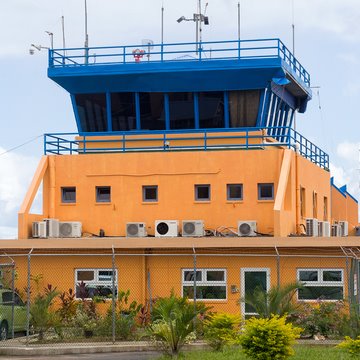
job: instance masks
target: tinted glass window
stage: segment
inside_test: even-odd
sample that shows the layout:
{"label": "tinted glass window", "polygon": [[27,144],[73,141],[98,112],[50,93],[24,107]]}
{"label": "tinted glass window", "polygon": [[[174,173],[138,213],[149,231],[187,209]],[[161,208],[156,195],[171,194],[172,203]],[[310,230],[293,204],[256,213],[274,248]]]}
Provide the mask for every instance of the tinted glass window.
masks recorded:
{"label": "tinted glass window", "polygon": [[158,187],[156,186],[143,186],[143,200],[144,202],[151,201],[157,201],[158,199]]}
{"label": "tinted glass window", "polygon": [[243,196],[243,189],[242,184],[228,184],[227,187],[227,200],[242,200]]}
{"label": "tinted glass window", "polygon": [[99,202],[110,202],[111,200],[111,192],[110,187],[96,187],[96,201]]}
{"label": "tinted glass window", "polygon": [[229,102],[230,124],[231,127],[255,127],[259,108],[260,94],[260,90],[247,90],[243,91],[229,91]]}
{"label": "tinted glass window", "polygon": [[298,299],[301,300],[316,300],[320,299],[325,300],[342,300],[344,296],[343,291],[343,287],[341,286],[311,286],[305,287],[307,286],[304,287],[299,289],[298,292]]}
{"label": "tinted glass window", "polygon": [[199,94],[199,118],[200,128],[220,128],[224,127],[224,92],[203,92]]}
{"label": "tinted glass window", "polygon": [[106,98],[106,94],[79,94],[75,96],[78,113],[81,125],[82,131],[87,132],[98,132],[107,131],[107,115]]}
{"label": "tinted glass window", "polygon": [[119,131],[136,130],[136,117],[135,94],[133,93],[111,93],[111,103],[112,125],[112,131]]}
{"label": "tinted glass window", "polygon": [[270,200],[274,198],[274,185],[271,183],[267,184],[258,184],[258,199],[261,200]]}
{"label": "tinted glass window", "polygon": [[[184,271],[183,276],[183,281],[194,281],[194,271]],[[202,281],[202,272],[200,271],[196,271],[196,280],[198,281]]]}
{"label": "tinted glass window", "polygon": [[299,274],[299,280],[302,281],[306,282],[311,281],[318,281],[318,272],[317,270],[311,271],[313,270],[310,270],[306,271],[300,271]]}
{"label": "tinted glass window", "polygon": [[212,281],[224,281],[225,279],[225,273],[224,271],[212,270],[208,270],[206,273],[206,280],[211,282]]}
{"label": "tinted glass window", "polygon": [[195,200],[201,200],[203,201],[210,200],[210,185],[195,185]]}
{"label": "tinted glass window", "polygon": [[76,188],[74,187],[62,187],[61,190],[62,202],[65,203],[75,203],[76,201]]}
{"label": "tinted glass window", "polygon": [[163,93],[139,93],[140,107],[140,112],[141,130],[165,130],[165,120],[164,101],[164,97]]}
{"label": "tinted glass window", "polygon": [[169,98],[170,120],[170,129],[191,129],[195,127],[194,112],[194,102],[193,93],[169,93]]}

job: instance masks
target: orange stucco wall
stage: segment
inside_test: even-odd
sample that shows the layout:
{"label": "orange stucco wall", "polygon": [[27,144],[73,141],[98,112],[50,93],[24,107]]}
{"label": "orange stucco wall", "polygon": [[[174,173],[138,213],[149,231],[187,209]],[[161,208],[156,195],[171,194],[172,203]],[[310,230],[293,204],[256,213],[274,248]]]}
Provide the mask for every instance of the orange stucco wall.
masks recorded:
{"label": "orange stucco wall", "polygon": [[344,221],[344,220],[348,221],[348,225],[349,235],[354,235],[356,231],[355,227],[359,225],[358,210],[358,203],[350,196],[342,192],[338,189],[332,185],[331,189],[331,193],[332,215],[332,222]]}
{"label": "orange stucco wall", "polygon": [[[259,233],[281,236],[297,233],[301,230],[297,224],[304,223],[307,217],[313,217],[312,193],[316,191],[318,198],[318,219],[323,221],[323,197],[330,199],[330,174],[301,156],[290,150],[289,170],[286,177],[280,175],[283,168],[284,148],[268,148],[264,150],[232,150],[177,152],[149,152],[48,156],[48,166],[43,177],[43,218],[56,218],[62,221],[82,221],[83,232],[97,234],[102,228],[107,236],[124,236],[126,222],[146,222],[148,234],[154,235],[154,220],[204,220],[206,229],[215,229],[222,226],[236,229],[238,220],[256,220]],[[226,184],[243,183],[243,201],[226,201]],[[194,184],[209,184],[211,188],[211,201],[195,201]],[[258,200],[258,183],[274,183],[274,200]],[[158,185],[158,202],[142,202],[142,189],[143,185]],[[111,203],[96,203],[95,186],[111,186]],[[76,204],[61,203],[61,187],[76,186]],[[19,238],[28,238],[32,235],[30,219],[27,224],[23,221],[19,222]],[[300,187],[306,188],[306,216],[300,217],[299,196]],[[274,213],[274,203],[278,191],[282,191],[284,195],[278,211]],[[330,219],[330,200],[329,205],[328,215]],[[286,178],[286,182],[278,180]]]}

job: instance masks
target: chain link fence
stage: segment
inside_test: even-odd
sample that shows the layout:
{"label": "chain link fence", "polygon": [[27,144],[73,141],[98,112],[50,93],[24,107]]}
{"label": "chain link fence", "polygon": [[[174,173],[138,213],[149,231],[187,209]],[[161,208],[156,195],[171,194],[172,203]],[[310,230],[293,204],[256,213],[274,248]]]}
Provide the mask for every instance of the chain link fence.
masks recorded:
{"label": "chain link fence", "polygon": [[359,309],[360,300],[359,285],[359,266],[360,250],[356,248],[309,249],[293,248],[283,249],[270,248],[266,249],[203,249],[190,252],[185,250],[171,250],[130,252],[108,249],[101,253],[89,251],[34,251],[0,255],[0,312],[1,346],[30,346],[73,343],[133,341],[147,338],[147,327],[151,320],[152,309],[158,298],[174,295],[187,297],[196,306],[202,304],[212,312],[240,313],[243,319],[258,315],[256,294],[267,293],[267,301],[270,309],[271,294],[284,288],[293,286],[286,299],[294,305],[288,319],[304,329],[303,336],[309,338],[334,339],[360,332]]}

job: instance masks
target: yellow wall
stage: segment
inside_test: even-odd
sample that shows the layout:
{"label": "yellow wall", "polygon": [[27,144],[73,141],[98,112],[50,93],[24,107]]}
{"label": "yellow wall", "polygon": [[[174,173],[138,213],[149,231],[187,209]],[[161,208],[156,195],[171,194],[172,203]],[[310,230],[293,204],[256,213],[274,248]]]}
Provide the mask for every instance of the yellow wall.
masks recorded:
{"label": "yellow wall", "polygon": [[[169,296],[172,289],[177,295],[181,295],[182,269],[194,269],[193,256],[172,256],[166,255],[157,256],[116,256],[115,266],[118,272],[118,290],[130,290],[131,299],[144,304],[150,299],[150,292],[152,299]],[[206,305],[213,306],[213,311],[222,311],[235,313],[240,311],[239,301],[243,284],[241,278],[241,269],[269,269],[270,275],[270,287],[278,284],[277,260],[276,256],[259,256],[255,257],[237,256],[213,256],[197,256],[196,265],[198,269],[227,269],[227,300],[205,300]],[[31,292],[33,296],[50,284],[61,292],[75,288],[75,269],[84,268],[93,269],[112,268],[112,256],[42,256],[31,256],[31,275],[35,277],[41,275],[38,288],[35,282],[31,282]],[[280,262],[279,284],[287,284],[297,279],[297,269],[301,268],[316,269],[320,268],[343,269],[344,277],[344,299],[347,299],[347,285],[346,262],[345,258],[306,258],[300,257],[281,257]],[[16,264],[17,275],[16,286],[19,290],[27,287],[27,257],[16,257]],[[231,285],[235,286],[238,291],[231,294]],[[102,309],[106,309],[106,304]]]}

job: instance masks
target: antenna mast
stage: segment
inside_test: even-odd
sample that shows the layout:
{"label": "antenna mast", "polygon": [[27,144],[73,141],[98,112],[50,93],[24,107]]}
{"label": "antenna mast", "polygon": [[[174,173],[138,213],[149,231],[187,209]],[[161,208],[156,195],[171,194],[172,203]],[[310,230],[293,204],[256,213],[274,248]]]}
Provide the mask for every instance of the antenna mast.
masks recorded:
{"label": "antenna mast", "polygon": [[238,39],[240,42],[241,38],[241,25],[240,10],[240,0],[238,3]]}
{"label": "antenna mast", "polygon": [[85,20],[85,41],[84,45],[85,49],[85,63],[88,64],[88,60],[89,50],[88,48],[89,44],[88,30],[87,17],[87,0],[84,0],[84,4],[85,6],[84,10]]}
{"label": "antenna mast", "polygon": [[161,43],[163,46],[164,38],[164,4],[162,1],[161,14]]}

